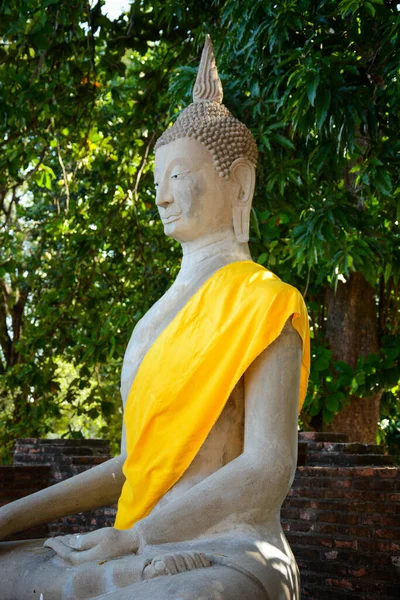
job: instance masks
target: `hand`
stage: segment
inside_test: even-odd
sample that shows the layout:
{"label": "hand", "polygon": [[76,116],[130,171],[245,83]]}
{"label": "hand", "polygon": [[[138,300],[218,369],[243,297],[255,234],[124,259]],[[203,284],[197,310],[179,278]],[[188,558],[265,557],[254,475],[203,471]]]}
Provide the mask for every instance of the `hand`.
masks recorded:
{"label": "hand", "polygon": [[119,530],[112,527],[107,527],[85,534],[68,535],[48,539],[44,544],[45,547],[52,548],[58,556],[68,563],[74,565],[79,565],[86,562],[104,561],[123,556],[127,554],[132,554],[137,552],[139,543],[134,529],[124,530]]}

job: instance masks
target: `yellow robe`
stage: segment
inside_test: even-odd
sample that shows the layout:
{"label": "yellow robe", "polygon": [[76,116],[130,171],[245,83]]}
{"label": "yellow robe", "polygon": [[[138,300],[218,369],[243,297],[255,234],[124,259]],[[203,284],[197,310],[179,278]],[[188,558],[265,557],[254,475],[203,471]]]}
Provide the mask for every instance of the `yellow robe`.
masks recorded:
{"label": "yellow robe", "polygon": [[123,470],[126,478],[119,501],[115,528],[126,529],[147,515],[163,496],[180,478],[193,460],[221,413],[234,387],[254,359],[279,336],[288,318],[292,316],[292,322],[303,342],[303,353],[300,382],[299,411],[305,398],[310,360],[308,317],[304,301],[298,290],[283,282],[271,272],[251,261],[242,261],[227,265],[212,275],[191,298],[149,349],[139,368],[129,394],[125,411],[125,422],[127,437],[127,457]]}

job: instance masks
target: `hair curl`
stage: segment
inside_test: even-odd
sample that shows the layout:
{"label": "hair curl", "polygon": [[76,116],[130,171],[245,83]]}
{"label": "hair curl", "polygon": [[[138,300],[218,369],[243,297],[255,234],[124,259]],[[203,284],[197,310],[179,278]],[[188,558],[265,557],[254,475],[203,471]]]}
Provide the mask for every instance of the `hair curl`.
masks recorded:
{"label": "hair curl", "polygon": [[227,108],[219,102],[207,100],[201,100],[191,104],[182,111],[175,123],[162,134],[155,144],[155,151],[162,146],[181,138],[188,137],[196,139],[209,151],[213,158],[215,167],[220,176],[228,180],[232,163],[239,158],[247,158],[256,168],[258,153],[256,143],[252,134],[248,128],[231,114]]}

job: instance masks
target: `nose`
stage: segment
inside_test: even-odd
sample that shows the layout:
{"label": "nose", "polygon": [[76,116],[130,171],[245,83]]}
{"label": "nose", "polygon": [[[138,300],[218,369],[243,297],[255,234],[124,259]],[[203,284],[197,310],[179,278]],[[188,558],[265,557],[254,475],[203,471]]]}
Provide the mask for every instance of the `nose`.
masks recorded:
{"label": "nose", "polygon": [[167,208],[174,200],[169,184],[168,178],[164,178],[160,183],[157,189],[156,198],[156,205],[160,207]]}

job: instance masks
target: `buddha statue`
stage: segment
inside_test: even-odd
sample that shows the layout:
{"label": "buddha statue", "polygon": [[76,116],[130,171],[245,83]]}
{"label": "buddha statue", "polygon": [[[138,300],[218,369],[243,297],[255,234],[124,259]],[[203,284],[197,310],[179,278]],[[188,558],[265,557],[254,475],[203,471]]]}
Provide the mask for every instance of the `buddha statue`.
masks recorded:
{"label": "buddha statue", "polygon": [[[121,393],[124,406],[124,428],[120,455],[77,476],[0,508],[0,600],[86,600],[100,597],[115,600],[198,599],[299,599],[299,571],[280,524],[280,507],[293,481],[297,459],[297,419],[307,383],[309,352],[307,314],[300,293],[264,268],[253,262],[248,248],[249,222],[255,179],[257,148],[251,132],[222,105],[222,87],[216,68],[211,40],[207,37],[193,94],[193,101],[155,144],[155,171],[156,203],[166,234],[181,243],[183,252],[181,268],[175,281],[135,327],[125,354],[121,380]],[[67,535],[44,540],[6,542],[7,536],[59,517],[119,502],[115,526],[80,535]]]}

